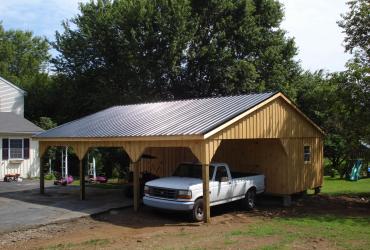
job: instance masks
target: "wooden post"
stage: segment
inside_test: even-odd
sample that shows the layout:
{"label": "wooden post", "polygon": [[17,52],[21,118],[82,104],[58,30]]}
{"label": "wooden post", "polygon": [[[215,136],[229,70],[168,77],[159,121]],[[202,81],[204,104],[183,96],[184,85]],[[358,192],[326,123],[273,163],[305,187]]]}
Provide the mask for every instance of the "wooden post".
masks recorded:
{"label": "wooden post", "polygon": [[133,189],[134,207],[134,211],[138,211],[140,203],[140,191],[139,174],[140,169],[139,168],[139,163],[138,165],[136,161],[135,163],[131,163],[132,165],[131,164],[133,171]]}
{"label": "wooden post", "polygon": [[203,164],[202,166],[202,170],[203,188],[203,203],[204,217],[204,221],[205,223],[209,223],[210,221],[210,205],[209,186],[209,164]]}
{"label": "wooden post", "polygon": [[44,173],[43,169],[42,160],[40,156],[40,169],[39,176],[40,180],[39,178],[40,184],[40,194],[44,194],[45,192],[45,186]]}
{"label": "wooden post", "polygon": [[79,159],[79,163],[80,177],[80,198],[81,200],[85,200],[85,180],[84,167],[82,161],[82,159]]}

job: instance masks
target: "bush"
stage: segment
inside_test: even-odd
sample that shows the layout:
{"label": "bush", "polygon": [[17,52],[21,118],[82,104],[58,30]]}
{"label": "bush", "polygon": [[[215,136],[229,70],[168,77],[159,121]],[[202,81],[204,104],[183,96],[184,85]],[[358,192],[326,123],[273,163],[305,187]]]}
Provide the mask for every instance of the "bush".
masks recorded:
{"label": "bush", "polygon": [[53,174],[48,174],[44,176],[44,179],[47,180],[55,180],[56,178],[54,174],[52,173]]}

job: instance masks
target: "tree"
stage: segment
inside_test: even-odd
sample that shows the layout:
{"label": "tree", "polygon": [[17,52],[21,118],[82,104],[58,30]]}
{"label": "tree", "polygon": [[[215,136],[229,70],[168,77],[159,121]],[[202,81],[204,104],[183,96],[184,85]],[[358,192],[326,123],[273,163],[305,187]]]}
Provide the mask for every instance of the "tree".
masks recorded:
{"label": "tree", "polygon": [[38,36],[34,36],[31,31],[11,30],[5,31],[0,21],[0,75],[23,88],[27,88],[32,82],[34,77],[40,73],[45,71],[50,56],[48,51],[49,47],[47,40]]}
{"label": "tree", "polygon": [[279,27],[283,17],[282,5],[277,1],[267,1],[263,0],[249,1],[232,1],[228,0],[220,1],[192,1],[192,16],[195,20],[195,33],[189,43],[183,77],[183,84],[186,88],[180,87],[174,91],[176,96],[183,97],[184,93],[187,97],[237,94],[249,92],[282,90],[289,95],[293,95],[293,84],[300,72],[300,68],[293,58],[297,51],[293,39],[285,38],[285,32]]}
{"label": "tree", "polygon": [[[364,110],[360,104],[351,102],[352,99],[348,99],[350,93],[346,87],[348,76],[348,72],[329,73],[325,74],[321,70],[314,73],[305,72],[298,83],[299,87],[297,91],[297,103],[301,110],[306,114],[325,131],[326,135],[325,137],[324,154],[331,164],[330,168],[337,170],[343,178],[352,165],[352,160],[359,155],[357,153],[361,147],[361,143],[368,134],[365,130],[369,126],[365,122],[369,120],[365,116]],[[362,121],[358,120],[357,116],[362,116]]]}
{"label": "tree", "polygon": [[344,40],[346,52],[352,53],[357,52],[366,56],[369,61],[370,51],[370,14],[370,0],[352,0],[347,2],[347,4],[349,7],[349,12],[341,15],[342,20],[337,23],[343,30],[346,35]]}
{"label": "tree", "polygon": [[307,115],[326,132],[325,140],[324,153],[325,157],[329,159],[331,163],[331,168],[338,170],[340,170],[343,162],[345,161],[346,151],[346,144],[344,136],[346,128],[343,126],[345,107],[338,93],[339,89],[337,80],[334,80],[334,75],[328,73],[326,74],[322,71],[318,71],[313,73],[309,72],[303,73],[298,83],[297,98],[297,104],[303,112]]}
{"label": "tree", "polygon": [[4,29],[0,22],[0,75],[17,85],[26,91],[27,93],[25,100],[25,116],[36,123],[40,117],[48,115],[53,116],[55,111],[53,105],[49,105],[52,103],[51,89],[52,81],[46,71],[50,57],[48,43],[46,39],[41,37],[35,36],[30,31],[12,30],[4,30]]}
{"label": "tree", "polygon": [[59,85],[65,100],[62,109],[68,110],[69,114],[63,114],[61,119],[69,120],[113,105],[155,100],[235,94],[255,91],[282,90],[294,96],[294,83],[300,72],[299,64],[293,60],[296,50],[293,40],[286,37],[285,32],[279,28],[283,15],[282,6],[276,0],[208,0],[204,1],[188,0],[173,1],[163,0],[143,0],[139,1],[129,0],[98,0],[80,5],[80,14],[64,23],[64,31],[56,34],[56,40],[53,46],[59,53],[52,61],[59,78]]}
{"label": "tree", "polygon": [[339,171],[342,178],[349,171],[353,163],[353,159],[359,157],[358,151],[363,150],[362,142],[370,143],[370,94],[369,71],[369,22],[370,18],[369,13],[369,2],[362,0],[348,2],[349,7],[349,12],[341,16],[344,19],[338,22],[339,26],[343,28],[346,34],[345,43],[345,50],[355,56],[346,64],[346,71],[329,74],[325,74],[321,71],[313,73],[307,72],[301,76],[300,80],[297,85],[297,100],[300,107],[307,115],[323,128],[326,133],[324,154],[331,161],[331,167]]}
{"label": "tree", "polygon": [[42,128],[42,129],[47,130],[51,129],[57,126],[57,125],[51,118],[47,117],[40,117],[39,122],[37,122],[37,125]]}
{"label": "tree", "polygon": [[342,16],[342,20],[338,22],[339,26],[342,28],[346,35],[344,42],[346,50],[355,56],[347,63],[347,70],[343,73],[344,77],[340,83],[340,87],[342,91],[342,98],[349,108],[351,116],[348,133],[355,135],[356,140],[363,141],[370,144],[370,58],[370,1],[368,0],[354,0],[347,3],[350,11]]}

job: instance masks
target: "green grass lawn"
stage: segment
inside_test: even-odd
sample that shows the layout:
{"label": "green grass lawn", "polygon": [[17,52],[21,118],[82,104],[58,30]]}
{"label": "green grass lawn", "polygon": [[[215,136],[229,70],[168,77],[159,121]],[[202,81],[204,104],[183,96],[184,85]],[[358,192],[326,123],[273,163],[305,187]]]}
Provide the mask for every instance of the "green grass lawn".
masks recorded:
{"label": "green grass lawn", "polygon": [[270,220],[266,220],[262,223],[256,223],[246,226],[245,229],[240,229],[227,232],[224,236],[224,242],[225,246],[231,247],[245,240],[245,238],[250,238],[259,240],[275,238],[274,243],[267,244],[256,249],[291,249],[300,248],[305,249],[315,245],[319,248],[344,249],[367,249],[370,244],[370,218],[345,218],[327,215],[323,216],[308,215],[303,217],[295,218],[284,217],[280,218],[274,218]]}
{"label": "green grass lawn", "polygon": [[325,175],[322,189],[322,193],[324,194],[337,196],[340,195],[361,196],[370,197],[370,178],[365,178],[358,181],[350,181],[342,179],[338,177],[330,178],[332,177],[326,176]]}
{"label": "green grass lawn", "polygon": [[[227,232],[224,236],[225,238],[224,242],[225,246],[231,247],[243,241],[244,237],[250,237],[262,239],[275,238],[275,242],[256,249],[283,249],[306,248],[315,245],[319,248],[348,249],[369,249],[370,243],[370,216],[364,212],[364,216],[352,216],[349,209],[343,215],[323,214],[304,214],[296,216],[282,216],[264,220],[263,223],[257,223],[250,225],[244,229],[240,229]],[[347,195],[355,197],[370,197],[370,178],[360,180],[356,182],[349,181],[337,178],[325,177],[322,190],[323,195],[332,195],[336,196],[343,195]]]}
{"label": "green grass lawn", "polygon": [[[214,246],[207,243],[207,249],[254,249],[263,250],[276,249],[280,250],[285,249],[349,249],[368,250],[370,245],[370,211],[366,210],[366,199],[370,199],[370,179],[363,179],[353,182],[336,178],[325,177],[322,192],[323,196],[310,196],[309,199],[317,202],[315,206],[311,206],[310,200],[302,201],[304,205],[290,208],[275,208],[276,213],[271,216],[267,216],[263,213],[248,213],[244,216],[249,218],[247,223],[241,223],[237,220],[227,220],[223,224],[208,225],[205,230],[200,227],[190,227],[194,230],[183,231],[186,226],[178,226],[179,230],[171,233],[163,231],[158,226],[158,235],[151,236],[145,233],[148,241],[156,242],[158,237],[163,238],[163,247],[167,239],[175,238],[179,241],[183,241],[186,247],[181,249],[204,249],[197,246],[197,242],[202,247],[204,237],[207,237],[207,227],[221,227],[219,231],[213,232],[209,230],[210,241],[215,240]],[[91,239],[76,243],[58,244],[45,248],[54,250],[71,249],[98,249],[102,248],[121,249],[126,247],[120,243],[116,243],[106,235],[96,239],[96,235],[91,235]],[[116,180],[109,180],[108,184],[91,184],[97,187],[103,188],[122,187]],[[336,206],[331,210],[326,209],[331,206],[330,199],[324,199],[327,195],[336,197]],[[347,207],[347,197],[339,197],[339,195],[348,195],[354,197],[351,206]],[[141,248],[148,249],[149,243]],[[75,181],[74,185],[79,185],[79,181]],[[365,200],[358,198],[365,196]]]}

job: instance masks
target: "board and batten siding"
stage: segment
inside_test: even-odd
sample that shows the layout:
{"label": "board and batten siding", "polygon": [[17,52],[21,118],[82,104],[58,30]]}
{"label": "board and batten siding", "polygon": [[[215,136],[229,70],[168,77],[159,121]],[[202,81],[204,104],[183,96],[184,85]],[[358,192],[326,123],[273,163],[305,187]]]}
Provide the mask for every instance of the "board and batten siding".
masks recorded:
{"label": "board and batten siding", "polygon": [[[266,192],[272,194],[283,195],[296,193],[321,186],[323,179],[323,134],[298,111],[282,98],[277,98],[254,111],[243,118],[225,127],[209,138],[221,141],[211,161],[216,162],[226,162],[233,171],[264,174],[266,178]],[[150,172],[159,176],[168,176],[172,174],[178,163],[185,161],[198,161],[188,148],[147,148],[144,153],[152,156],[156,159],[146,159],[141,161],[140,170]],[[308,144],[311,148],[311,162],[304,163],[304,147]]]}
{"label": "board and batten siding", "polygon": [[10,112],[14,113],[18,115],[24,115],[24,93],[18,89],[0,79],[0,112]]}
{"label": "board and batten siding", "polygon": [[[296,193],[321,186],[323,179],[323,133],[309,121],[297,110],[285,100],[281,97],[275,99],[239,120],[224,128],[209,138],[214,139],[218,139],[223,141],[217,151],[213,160],[223,160],[228,163],[233,163],[238,162],[238,164],[231,164],[239,171],[264,173],[266,177],[266,192],[274,194],[289,194]],[[311,146],[311,162],[307,163],[304,162],[304,146]],[[225,142],[229,146],[221,146]],[[218,157],[220,153],[224,156],[222,158]],[[228,153],[221,153],[225,151]]]}
{"label": "board and batten siding", "polygon": [[323,137],[322,133],[296,110],[282,98],[278,98],[270,102],[236,122],[218,132],[210,137],[212,139],[246,139],[269,138],[301,138],[306,137],[310,138]]}
{"label": "board and batten siding", "polygon": [[[308,189],[317,187],[322,185],[322,139],[318,138],[308,138],[304,139],[285,139],[283,142],[279,139],[253,139],[243,140],[239,139],[229,140],[223,140],[217,150],[211,162],[227,163],[232,171],[246,173],[256,173],[265,175],[266,179],[266,192],[272,194],[282,195],[300,192]],[[198,161],[189,148],[173,147],[152,147],[145,150],[144,155],[148,155],[154,158],[148,159],[143,158],[139,163],[140,172],[149,172],[161,177],[172,175],[179,163],[184,162],[196,162]],[[303,152],[303,148],[306,144],[311,146],[311,161],[308,163],[304,163]]]}
{"label": "board and batten siding", "polygon": [[[38,156],[39,154],[39,143],[26,136],[10,136],[4,135],[0,137],[0,180],[2,180],[6,174],[20,174],[22,178],[37,177],[39,173],[40,160]],[[20,163],[12,163],[8,160],[2,160],[2,138],[14,139],[18,139],[29,138],[30,140],[30,155],[29,159],[25,159]]]}

